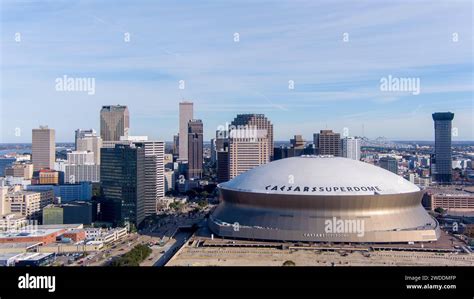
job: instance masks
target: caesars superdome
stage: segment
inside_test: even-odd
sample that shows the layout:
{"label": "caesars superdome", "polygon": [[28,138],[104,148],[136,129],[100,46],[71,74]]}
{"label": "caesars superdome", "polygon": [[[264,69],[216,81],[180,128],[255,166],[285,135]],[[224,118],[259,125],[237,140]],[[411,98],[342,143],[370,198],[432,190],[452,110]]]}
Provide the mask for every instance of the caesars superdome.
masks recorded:
{"label": "caesars superdome", "polygon": [[437,221],[428,214],[421,205],[422,192],[418,187],[401,177],[382,168],[358,161],[340,157],[324,156],[302,156],[274,161],[248,171],[225,183],[219,185],[220,193],[220,204],[209,218],[209,227],[213,233],[225,237],[261,240],[330,242],[412,242],[434,241],[439,238],[440,230]]}

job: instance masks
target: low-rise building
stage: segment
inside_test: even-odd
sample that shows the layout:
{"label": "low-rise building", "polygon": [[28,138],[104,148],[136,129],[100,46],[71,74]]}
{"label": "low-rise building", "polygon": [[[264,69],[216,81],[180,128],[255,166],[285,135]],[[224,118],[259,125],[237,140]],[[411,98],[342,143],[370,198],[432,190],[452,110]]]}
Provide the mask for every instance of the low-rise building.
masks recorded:
{"label": "low-rise building", "polygon": [[56,185],[60,183],[60,174],[58,171],[50,169],[42,169],[33,173],[32,184],[46,185],[50,185],[51,184]]}
{"label": "low-rise building", "polygon": [[65,232],[62,236],[63,238],[67,238],[74,242],[78,242],[86,239],[86,232],[82,229],[73,229],[75,230],[70,230]]}
{"label": "low-rise building", "polygon": [[7,243],[37,243],[48,244],[56,242],[56,238],[66,232],[66,229],[57,228],[53,229],[43,229],[45,228],[38,229],[34,227],[28,227],[19,231],[12,231],[0,232],[0,244]]}
{"label": "low-rise building", "polygon": [[33,164],[29,163],[15,163],[10,166],[6,168],[5,169],[5,176],[8,176],[22,178],[26,180],[31,180],[33,175]]}
{"label": "low-rise building", "polygon": [[95,221],[97,212],[95,203],[88,201],[73,201],[62,204],[56,205],[49,205],[43,209],[43,224],[68,224],[81,223],[87,225],[91,225]]}
{"label": "low-rise building", "polygon": [[53,253],[44,253],[37,252],[33,253],[25,253],[20,256],[16,258],[15,265],[16,266],[24,267],[25,266],[45,266],[51,263],[55,258],[55,254]]}
{"label": "low-rise building", "polygon": [[88,182],[83,182],[75,184],[51,185],[31,185],[26,188],[29,191],[38,191],[51,190],[54,192],[54,196],[61,199],[61,203],[69,202],[70,201],[81,200],[86,201],[92,199],[92,183]]}
{"label": "low-rise building", "polygon": [[109,230],[104,231],[98,236],[93,240],[98,241],[100,241],[104,243],[104,244],[108,244],[112,242],[114,242],[121,239],[127,235],[127,230],[124,226],[123,228],[116,228]]}
{"label": "low-rise building", "polygon": [[0,214],[4,214],[13,213],[21,215],[26,217],[29,219],[38,219],[41,213],[41,211],[44,207],[53,202],[53,192],[51,191],[37,192],[20,190],[8,193],[0,204]]}
{"label": "low-rise building", "polygon": [[5,214],[0,216],[0,231],[15,230],[17,230],[28,225],[28,221],[25,216],[17,214],[11,213],[7,214]]}
{"label": "low-rise building", "polygon": [[435,210],[437,208],[441,208],[450,212],[474,212],[474,192],[471,192],[467,189],[462,189],[454,187],[438,187],[434,188],[428,188],[424,197],[423,205],[431,210]]}
{"label": "low-rise building", "polygon": [[13,253],[6,253],[0,254],[0,267],[16,266],[15,265],[15,263],[17,259],[18,259],[25,254],[21,252],[15,252]]}

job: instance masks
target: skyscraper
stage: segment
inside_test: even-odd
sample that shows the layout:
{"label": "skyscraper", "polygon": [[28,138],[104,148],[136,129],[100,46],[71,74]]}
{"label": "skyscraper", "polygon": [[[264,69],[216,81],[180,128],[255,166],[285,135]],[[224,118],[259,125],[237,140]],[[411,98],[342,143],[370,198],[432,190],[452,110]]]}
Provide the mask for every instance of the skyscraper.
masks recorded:
{"label": "skyscraper", "polygon": [[351,159],[356,160],[360,160],[360,139],[352,137],[347,137],[343,139],[342,139],[341,143],[342,147],[342,156]]}
{"label": "skyscraper", "polygon": [[102,138],[96,134],[96,130],[91,129],[86,130],[78,129],[75,132],[75,151],[86,151],[94,153],[94,163],[98,165],[100,162],[100,149],[102,146]]}
{"label": "skyscraper", "polygon": [[271,122],[267,118],[264,114],[238,114],[236,118],[232,121],[231,125],[232,125],[239,129],[239,126],[248,126],[250,129],[255,128],[258,130],[266,130],[267,134],[268,143],[266,152],[269,156],[268,161],[273,161],[273,148],[274,144],[273,135],[273,126]]}
{"label": "skyscraper", "polygon": [[229,154],[228,147],[225,147],[225,148],[219,151],[217,151],[217,179],[218,183],[226,182],[230,179],[229,168]]}
{"label": "skyscraper", "polygon": [[202,178],[203,162],[203,124],[201,120],[193,120],[195,119],[189,121],[188,126],[188,136],[187,134],[188,142],[188,178]]}
{"label": "skyscraper", "polygon": [[103,141],[119,141],[121,136],[128,136],[129,130],[129,111],[127,106],[117,105],[110,106],[103,106],[100,112],[100,135]]}
{"label": "skyscraper", "polygon": [[135,144],[144,148],[144,169],[145,173],[144,180],[144,210],[145,216],[156,215],[158,201],[165,196],[164,158],[165,148],[165,143],[162,141],[145,141],[141,142],[136,142]]}
{"label": "skyscraper", "polygon": [[290,140],[291,147],[295,149],[304,149],[306,143],[303,138],[302,135],[294,135],[294,138]]}
{"label": "skyscraper", "polygon": [[100,172],[103,194],[100,204],[102,220],[113,223],[115,225],[122,225],[129,223],[138,226],[145,217],[145,203],[144,196],[145,172],[144,168],[145,156],[144,146],[132,144],[127,145],[125,144],[118,144],[113,148],[101,148],[101,159]]}
{"label": "skyscraper", "polygon": [[[256,131],[256,136],[251,136],[253,137],[246,136],[246,130],[238,129],[230,131],[229,146],[229,179],[231,179],[246,171],[269,162],[269,150],[268,146],[269,142],[267,131],[263,129]],[[221,158],[218,151],[218,159]]]}
{"label": "skyscraper", "polygon": [[228,148],[228,132],[224,130],[216,130],[215,147],[216,152],[217,152],[224,150],[226,148]]}
{"label": "skyscraper", "polygon": [[216,130],[215,147],[216,154],[217,170],[217,180],[219,183],[229,181],[229,145],[228,132],[224,130]]}
{"label": "skyscraper", "polygon": [[396,158],[392,157],[381,157],[379,161],[379,165],[380,167],[392,172],[396,174],[398,174],[398,162]]}
{"label": "skyscraper", "polygon": [[451,139],[452,121],[454,117],[454,113],[448,112],[439,112],[431,114],[434,121],[435,136],[434,159],[432,166],[433,179],[440,183],[450,183],[452,180],[452,154]]}
{"label": "skyscraper", "polygon": [[32,129],[32,159],[34,170],[35,171],[45,168],[53,169],[55,160],[55,129],[50,129],[46,126],[40,126],[40,129]]}
{"label": "skyscraper", "polygon": [[341,143],[340,134],[336,133],[331,130],[321,130],[320,132],[313,135],[314,140],[313,140],[316,147],[317,154],[322,155],[326,155],[341,156]]}
{"label": "skyscraper", "polygon": [[216,142],[216,139],[214,138],[213,137],[210,141],[210,160],[212,164],[215,164],[217,160]]}
{"label": "skyscraper", "polygon": [[188,124],[191,119],[193,119],[193,102],[179,102],[179,160],[188,160]]}
{"label": "skyscraper", "polygon": [[98,164],[95,163],[95,153],[88,151],[73,151],[67,154],[67,161],[64,167],[64,178],[67,183],[90,182],[99,182],[100,178],[100,163]]}
{"label": "skyscraper", "polygon": [[178,157],[179,155],[179,135],[177,134],[178,135],[173,135],[173,142],[172,153],[174,157]]}

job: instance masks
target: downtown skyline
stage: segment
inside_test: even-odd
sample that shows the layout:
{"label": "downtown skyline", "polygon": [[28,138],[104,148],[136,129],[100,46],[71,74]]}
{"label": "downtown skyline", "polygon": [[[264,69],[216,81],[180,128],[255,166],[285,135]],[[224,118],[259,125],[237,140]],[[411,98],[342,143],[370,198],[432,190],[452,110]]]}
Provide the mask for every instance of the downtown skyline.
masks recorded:
{"label": "downtown skyline", "polygon": [[[220,3],[212,0],[195,6],[190,2],[184,7],[165,1],[159,5],[141,1],[139,7],[125,1],[113,6],[103,3],[77,2],[71,5],[52,1],[46,4],[33,1],[18,3],[2,1],[2,83],[0,110],[0,143],[31,142],[31,130],[43,124],[55,129],[57,142],[73,142],[75,129],[99,128],[99,110],[104,105],[126,104],[130,110],[130,135],[148,135],[152,139],[171,141],[178,130],[178,103],[187,100],[194,102],[195,118],[204,120],[204,141],[212,138],[219,126],[224,126],[240,113],[264,113],[274,124],[275,140],[289,140],[294,134],[302,134],[307,141],[313,133],[326,128],[340,133],[348,127],[350,136],[383,137],[393,140],[434,141],[431,113],[439,111],[455,112],[453,126],[459,129],[453,141],[474,141],[474,123],[472,71],[472,3],[465,1],[453,3],[447,8],[447,2],[428,3],[421,1],[388,4],[369,1],[356,3],[339,2],[330,6],[328,2],[238,2]],[[95,93],[56,91],[55,80],[65,76],[95,78]],[[380,91],[380,80],[390,76],[420,79],[420,93]],[[15,33],[21,33],[21,42],[15,41]],[[129,33],[130,42],[124,42],[124,33]],[[21,136],[15,136],[15,128],[20,128]],[[187,21],[180,23],[176,13]],[[180,89],[180,80],[184,80],[184,89]],[[458,40],[453,42],[453,33],[457,34]],[[290,79],[294,84],[294,89],[289,88]],[[370,4],[371,10],[363,11]]]}

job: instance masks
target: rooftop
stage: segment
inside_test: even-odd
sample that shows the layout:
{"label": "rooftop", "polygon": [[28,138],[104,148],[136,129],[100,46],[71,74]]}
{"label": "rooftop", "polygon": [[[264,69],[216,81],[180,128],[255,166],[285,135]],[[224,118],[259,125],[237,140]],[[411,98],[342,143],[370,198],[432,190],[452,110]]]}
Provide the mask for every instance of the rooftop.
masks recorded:
{"label": "rooftop", "polygon": [[38,260],[43,258],[55,254],[53,253],[38,253],[34,252],[36,253],[25,253],[18,257],[17,260],[19,261],[32,260],[30,261]]}
{"label": "rooftop", "polygon": [[35,229],[31,227],[30,229],[15,230],[11,230],[6,232],[0,232],[0,239],[5,238],[19,238],[17,239],[32,237],[41,237],[56,233],[59,233],[63,231],[63,229]]}

